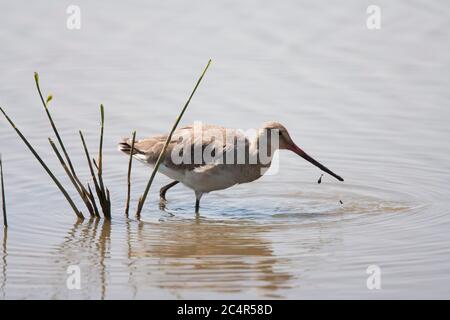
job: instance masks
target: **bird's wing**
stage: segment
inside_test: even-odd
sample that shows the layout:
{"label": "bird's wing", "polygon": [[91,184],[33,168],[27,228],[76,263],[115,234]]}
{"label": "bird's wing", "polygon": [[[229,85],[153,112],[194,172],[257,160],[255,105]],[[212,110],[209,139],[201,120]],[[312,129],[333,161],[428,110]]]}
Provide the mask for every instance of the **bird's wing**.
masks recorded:
{"label": "bird's wing", "polygon": [[[228,130],[222,127],[213,125],[202,124],[197,126],[191,125],[177,129],[172,136],[168,146],[162,163],[167,167],[172,168],[183,168],[187,170],[201,170],[201,167],[206,166],[204,170],[217,163],[222,158],[224,163],[231,154],[236,155],[238,142],[243,144],[248,149],[249,142],[244,133],[238,130]],[[156,163],[158,157],[162,150],[167,139],[167,135],[160,135],[140,140],[135,142],[135,156],[140,159],[152,164]]]}

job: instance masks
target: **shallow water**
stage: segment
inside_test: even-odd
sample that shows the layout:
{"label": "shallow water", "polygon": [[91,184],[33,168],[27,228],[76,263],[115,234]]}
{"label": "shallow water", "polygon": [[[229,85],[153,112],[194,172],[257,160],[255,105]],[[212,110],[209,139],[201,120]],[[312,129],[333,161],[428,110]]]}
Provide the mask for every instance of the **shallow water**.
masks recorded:
{"label": "shallow water", "polygon": [[[66,29],[66,3],[17,1],[1,4],[0,36],[1,50],[0,103],[61,178],[63,174],[45,139],[52,134],[34,87],[33,72],[39,70],[44,91],[55,95],[50,108],[81,177],[89,179],[77,131],[84,129],[92,153],[97,146],[100,102],[106,104],[105,177],[113,202],[113,222],[91,221],[78,222],[63,197],[5,120],[0,120],[0,142],[4,160],[9,226],[1,238],[0,263],[0,297],[8,298],[424,298],[450,298],[449,198],[450,166],[449,53],[450,5],[443,1],[377,1],[382,10],[382,30],[368,31],[365,25],[367,4],[357,0],[338,4],[332,1],[270,3],[227,1],[221,4],[203,1],[134,2],[120,3],[78,1],[82,14],[82,30]],[[140,221],[124,217],[127,159],[115,149],[117,141],[137,129],[138,138],[167,131],[209,57],[214,61],[181,123],[187,124],[197,120],[237,128],[253,128],[270,119],[284,123],[297,144],[346,179],[343,184],[326,175],[318,185],[319,170],[292,154],[281,152],[279,172],[255,182],[204,196],[200,216],[194,214],[194,193],[179,185],[169,191],[166,209],[158,206],[158,188],[169,180],[158,175]],[[133,178],[133,209],[151,171],[135,162]],[[67,266],[81,266],[81,290],[67,290]],[[366,285],[368,265],[381,267],[381,290],[369,290]]]}

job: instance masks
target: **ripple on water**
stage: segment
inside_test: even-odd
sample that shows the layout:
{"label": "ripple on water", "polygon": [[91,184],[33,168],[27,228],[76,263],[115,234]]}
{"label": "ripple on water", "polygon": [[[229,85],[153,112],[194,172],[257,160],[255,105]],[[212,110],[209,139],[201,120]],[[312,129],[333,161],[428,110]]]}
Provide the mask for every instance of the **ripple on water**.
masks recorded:
{"label": "ripple on water", "polygon": [[[276,191],[269,193],[252,193],[246,190],[239,194],[235,192],[212,193],[205,196],[202,200],[201,213],[197,219],[207,219],[219,221],[244,221],[256,224],[266,224],[270,225],[295,223],[300,224],[315,221],[322,223],[363,218],[369,216],[373,217],[378,215],[400,213],[411,211],[423,206],[417,199],[401,200],[397,199],[407,199],[408,195],[372,187],[353,185],[344,186],[329,186],[320,190],[316,188],[312,191],[298,191],[282,192]],[[186,195],[175,201],[170,201],[164,206],[161,217],[156,218],[153,213],[143,216],[143,220],[149,219],[148,222],[176,221],[188,220],[194,218],[192,197]],[[310,186],[299,186],[307,190]]]}

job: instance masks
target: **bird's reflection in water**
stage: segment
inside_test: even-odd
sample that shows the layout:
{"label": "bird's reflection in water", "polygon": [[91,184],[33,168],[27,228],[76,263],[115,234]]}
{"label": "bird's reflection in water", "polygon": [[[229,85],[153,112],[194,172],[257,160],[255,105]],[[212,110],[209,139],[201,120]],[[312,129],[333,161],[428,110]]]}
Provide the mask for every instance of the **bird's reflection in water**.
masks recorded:
{"label": "bird's reflection in water", "polygon": [[[172,297],[188,297],[191,292],[231,293],[254,290],[260,295],[277,298],[279,289],[287,288],[291,275],[278,266],[287,262],[287,258],[274,258],[270,240],[264,236],[272,227],[243,221],[221,221],[204,219],[198,216],[196,218],[184,219],[174,217],[159,223],[154,223],[136,220],[125,220],[118,219],[111,222],[101,219],[92,219],[88,221],[75,223],[57,250],[58,262],[62,268],[72,265],[79,265],[83,271],[82,288],[79,294],[84,298],[122,297],[126,298],[145,297],[149,291],[157,294],[162,288]],[[114,259],[111,258],[111,233],[112,223],[114,227]],[[68,296],[66,288],[59,288],[58,297]]]}
{"label": "bird's reflection in water", "polygon": [[131,282],[145,281],[145,277],[149,278],[148,285],[156,285],[160,288],[166,289],[179,297],[189,296],[190,291],[240,292],[246,290],[257,290],[259,294],[270,296],[277,296],[277,290],[288,286],[288,280],[292,277],[287,272],[276,270],[277,264],[286,263],[274,257],[270,240],[264,236],[272,228],[251,222],[228,220],[224,221],[208,220],[197,215],[195,219],[180,219],[176,217],[172,217],[160,223],[141,222],[137,225],[135,233],[132,237],[129,258],[133,263],[135,270]]}

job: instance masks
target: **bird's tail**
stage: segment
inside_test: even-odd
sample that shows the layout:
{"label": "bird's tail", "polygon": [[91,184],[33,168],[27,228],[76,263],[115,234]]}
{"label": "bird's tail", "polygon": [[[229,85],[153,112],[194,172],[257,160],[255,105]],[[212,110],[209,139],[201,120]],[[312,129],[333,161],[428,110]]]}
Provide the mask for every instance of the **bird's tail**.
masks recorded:
{"label": "bird's tail", "polygon": [[[136,140],[135,143],[133,150],[133,157],[138,160],[146,164],[148,164],[148,155],[147,155],[139,149],[136,145],[140,142]],[[123,138],[118,144],[118,150],[123,152],[128,155],[130,155],[131,149],[132,140],[128,138]]]}
{"label": "bird's tail", "polygon": [[[119,142],[118,147],[119,151],[121,151],[129,155],[131,151],[131,140],[128,138],[124,138]],[[133,155],[134,155],[140,152],[134,148],[133,151]]]}

